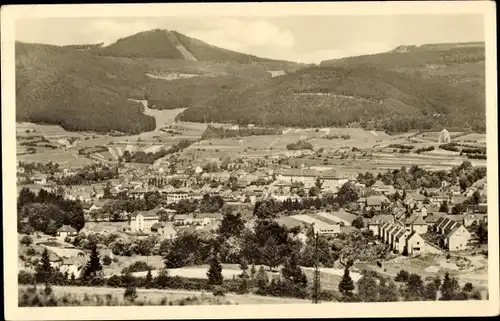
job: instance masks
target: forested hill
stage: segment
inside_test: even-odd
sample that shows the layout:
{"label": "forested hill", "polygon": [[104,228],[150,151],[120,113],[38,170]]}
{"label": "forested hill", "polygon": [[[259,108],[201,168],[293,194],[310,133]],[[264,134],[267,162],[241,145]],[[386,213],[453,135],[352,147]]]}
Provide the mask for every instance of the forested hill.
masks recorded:
{"label": "forested hill", "polygon": [[415,74],[411,75],[370,67],[312,67],[278,77],[257,85],[222,93],[186,110],[178,118],[182,120],[191,121],[235,122],[246,124],[297,126],[307,127],[316,126],[360,126],[381,129],[393,132],[430,128],[438,125],[470,127],[480,131],[484,125],[484,99],[479,99],[476,94],[453,87],[442,81],[434,81]]}
{"label": "forested hill", "polygon": [[118,40],[114,43],[108,46],[100,48],[96,51],[102,55],[117,57],[146,58],[156,58],[186,60],[201,61],[228,62],[248,63],[269,62],[294,63],[263,58],[252,55],[240,53],[211,45],[197,39],[187,36],[175,31],[159,29],[155,29],[149,31],[141,32]]}
{"label": "forested hill", "polygon": [[38,44],[29,44],[16,42],[16,120],[42,123],[57,124],[68,130],[87,130],[101,132],[106,132],[114,130],[129,133],[137,133],[154,129],[155,121],[153,117],[144,115],[142,105],[128,100],[128,97],[144,97],[144,85],[147,80],[144,69],[138,65],[124,65],[114,60],[96,57],[87,51],[80,51],[69,48]]}

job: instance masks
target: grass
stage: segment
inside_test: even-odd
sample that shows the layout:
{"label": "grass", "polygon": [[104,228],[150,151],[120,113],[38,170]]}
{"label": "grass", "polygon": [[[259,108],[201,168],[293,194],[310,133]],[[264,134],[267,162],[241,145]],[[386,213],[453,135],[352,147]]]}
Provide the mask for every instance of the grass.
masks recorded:
{"label": "grass", "polygon": [[[63,298],[66,297],[69,305],[87,306],[108,305],[192,305],[251,304],[307,303],[310,301],[307,300],[262,296],[250,294],[243,295],[233,294],[227,294],[222,298],[216,298],[210,293],[194,291],[182,291],[147,289],[137,289],[137,298],[133,304],[126,301],[123,297],[124,289],[118,288],[91,287],[52,286],[53,296],[58,303],[62,303]],[[33,293],[27,293],[29,286],[19,286],[19,299],[25,294],[33,295]],[[44,286],[38,286],[37,293],[40,297],[44,296],[43,291]],[[31,300],[26,301],[31,302]]]}

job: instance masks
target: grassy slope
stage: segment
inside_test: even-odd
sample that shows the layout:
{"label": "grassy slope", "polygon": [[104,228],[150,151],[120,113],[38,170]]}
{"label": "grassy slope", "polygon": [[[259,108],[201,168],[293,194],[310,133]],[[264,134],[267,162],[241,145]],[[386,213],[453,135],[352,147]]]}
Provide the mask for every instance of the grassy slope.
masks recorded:
{"label": "grassy slope", "polygon": [[46,45],[16,43],[16,114],[17,120],[58,124],[69,130],[83,130],[104,131],[115,130],[134,133],[153,129],[155,125],[154,118],[142,114],[142,105],[126,100],[127,97],[139,97],[144,95],[144,84],[147,80],[143,69],[139,66],[130,64],[126,65],[104,57],[97,57],[87,52]]}
{"label": "grassy slope", "polygon": [[[409,75],[371,68],[313,67],[270,80],[257,86],[239,89],[232,92],[223,93],[185,111],[179,118],[188,121],[200,121],[204,120],[225,122],[236,121],[242,123],[273,124],[291,126],[343,126],[356,121],[379,120],[379,127],[398,118],[426,118],[435,113],[447,115],[438,120],[450,123],[459,122],[463,125],[484,117],[484,105],[476,96],[445,84],[415,75]],[[331,95],[296,95],[300,93],[323,93]],[[468,119],[462,119],[466,114]]]}

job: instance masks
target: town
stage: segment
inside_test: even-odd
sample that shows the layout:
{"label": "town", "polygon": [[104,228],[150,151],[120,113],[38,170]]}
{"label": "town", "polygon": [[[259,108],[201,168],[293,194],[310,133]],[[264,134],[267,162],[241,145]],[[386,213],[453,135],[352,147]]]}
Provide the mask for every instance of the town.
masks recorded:
{"label": "town", "polygon": [[[137,296],[135,287],[208,291],[236,302],[276,302],[265,297],[275,297],[306,301],[316,294],[318,299],[326,301],[403,300],[426,300],[439,298],[485,298],[487,281],[487,179],[485,166],[474,166],[467,159],[449,169],[427,170],[416,165],[383,171],[347,172],[340,166],[308,165],[308,160],[325,156],[324,148],[261,158],[245,157],[193,158],[180,147],[176,152],[163,156],[151,164],[133,163],[134,153],[105,162],[90,154],[93,164],[69,168],[54,162],[44,163],[18,162],[19,283],[25,286],[45,280],[44,268],[52,271],[52,284],[69,289],[82,286],[125,287],[131,297]],[[452,144],[450,134],[444,129],[426,142],[442,150]],[[420,288],[400,291],[390,286],[410,275],[419,278]],[[457,284],[446,295],[436,282],[440,275]],[[363,290],[363,284],[386,279],[391,280],[385,288]],[[412,138],[406,138],[406,145],[390,143],[384,149],[395,150],[411,146]],[[341,158],[362,159],[364,151],[355,151]],[[314,276],[320,275],[321,290],[317,293]],[[238,132],[242,129],[230,128],[225,132]],[[128,284],[134,279],[134,291]],[[88,273],[98,274],[98,281]],[[258,135],[244,138],[263,138]]]}

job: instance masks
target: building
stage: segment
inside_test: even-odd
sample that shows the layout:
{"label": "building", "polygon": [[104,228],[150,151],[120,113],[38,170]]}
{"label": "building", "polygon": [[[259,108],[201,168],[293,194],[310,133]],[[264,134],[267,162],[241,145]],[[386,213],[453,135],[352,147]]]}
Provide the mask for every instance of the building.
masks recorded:
{"label": "building", "polygon": [[487,223],[487,214],[473,213],[468,213],[470,214],[465,214],[463,219],[463,223],[465,227],[470,227],[474,225],[478,225],[482,222]]}
{"label": "building", "polygon": [[382,181],[379,180],[375,182],[370,188],[371,189],[381,193],[385,195],[389,194],[393,194],[395,192],[395,188],[391,185],[387,185],[382,182]]}
{"label": "building", "polygon": [[159,222],[159,214],[154,211],[140,211],[135,214],[135,215],[131,217],[130,226],[132,232],[147,232],[151,231],[151,228],[154,224]]}
{"label": "building", "polygon": [[58,229],[57,232],[57,237],[62,240],[63,240],[67,237],[72,237],[77,235],[78,233],[78,231],[74,228],[72,226],[66,225],[64,225]]}
{"label": "building", "polygon": [[417,214],[412,215],[406,219],[405,224],[406,228],[419,234],[424,234],[428,232],[428,225],[427,223],[422,216]]}
{"label": "building", "polygon": [[151,227],[151,232],[154,233],[159,234],[162,238],[166,239],[173,240],[176,238],[177,234],[176,230],[174,228],[173,224],[169,222],[157,222],[159,223],[154,223]]}
{"label": "building", "polygon": [[192,225],[194,222],[194,218],[192,215],[182,214],[176,214],[173,218],[174,225]]}
{"label": "building", "polygon": [[316,214],[319,215],[326,219],[327,219],[336,223],[342,224],[344,226],[351,226],[353,221],[359,216],[347,212],[343,209],[338,210],[340,211],[330,212],[320,212]]}
{"label": "building", "polygon": [[372,231],[373,235],[375,236],[379,236],[379,226],[387,222],[391,222],[394,221],[394,217],[392,215],[386,214],[380,214],[372,217],[369,222],[368,225],[369,230]]}
{"label": "building", "polygon": [[467,249],[467,245],[471,239],[471,234],[460,220],[453,220],[448,217],[441,217],[436,223],[436,232],[442,236],[440,245],[450,251],[458,251]]}
{"label": "building", "polygon": [[47,183],[47,179],[45,175],[41,174],[37,174],[32,177],[33,184],[42,185],[46,185]]}
{"label": "building", "polygon": [[341,226],[340,224],[330,224],[319,221],[313,224],[313,226],[314,232],[319,234],[320,235],[337,235],[342,233]]}
{"label": "building", "polygon": [[368,211],[372,210],[376,211],[380,211],[386,208],[386,207],[389,203],[388,199],[385,196],[381,195],[373,195],[366,198],[366,205],[363,207]]}
{"label": "building", "polygon": [[168,193],[167,196],[167,204],[177,203],[178,202],[185,199],[189,199],[190,197],[189,193],[185,192],[175,192],[173,193]]}
{"label": "building", "polygon": [[193,217],[193,224],[204,226],[206,226],[213,223],[219,223],[221,222],[223,217],[221,213],[198,213],[194,219]]}
{"label": "building", "polygon": [[445,129],[443,129],[439,134],[438,138],[438,142],[441,143],[450,143],[451,141],[451,137],[449,132]]}

